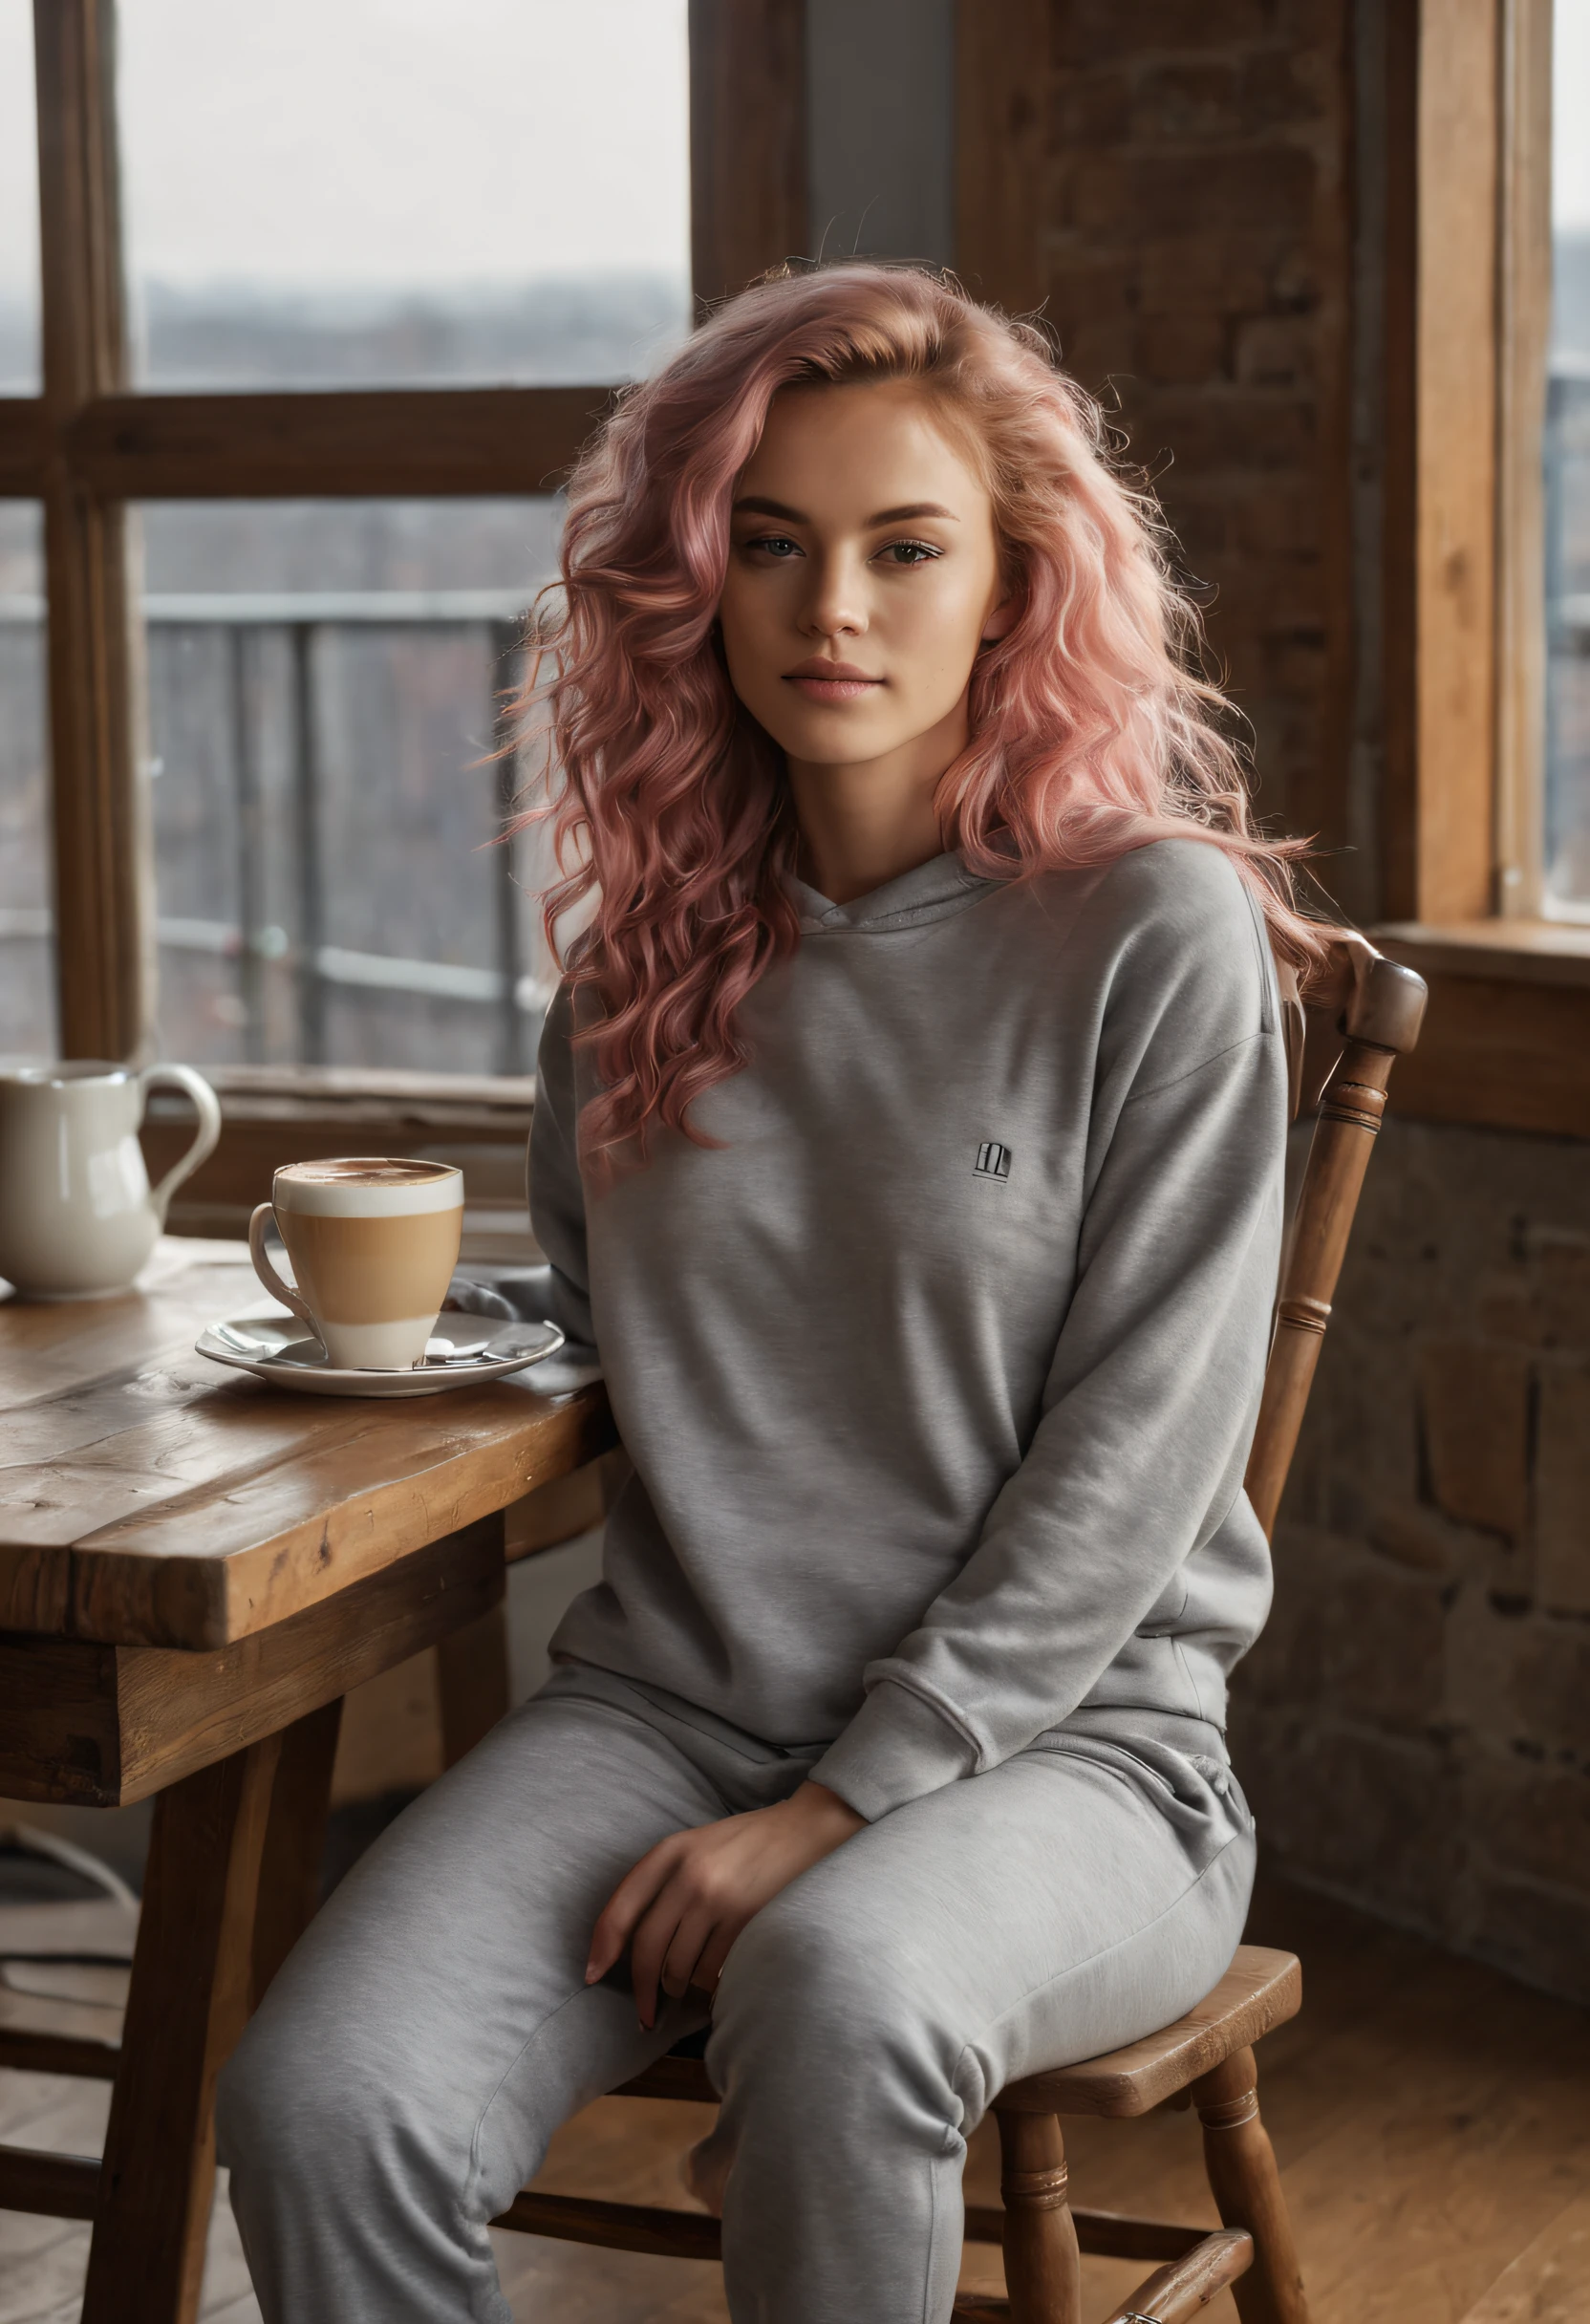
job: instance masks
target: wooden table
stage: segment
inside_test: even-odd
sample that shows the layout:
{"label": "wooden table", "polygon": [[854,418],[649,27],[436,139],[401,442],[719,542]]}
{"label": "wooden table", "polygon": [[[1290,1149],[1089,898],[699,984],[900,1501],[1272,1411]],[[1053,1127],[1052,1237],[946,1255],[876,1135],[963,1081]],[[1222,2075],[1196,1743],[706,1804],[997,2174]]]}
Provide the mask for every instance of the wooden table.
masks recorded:
{"label": "wooden table", "polygon": [[214,2079],[257,1998],[312,1911],[341,1698],[351,1689],[433,1644],[450,1660],[452,1754],[482,1734],[505,1705],[501,1629],[505,1507],[600,1454],[614,1439],[600,1388],[548,1397],[518,1378],[414,1401],[335,1400],[284,1393],[197,1356],[192,1344],[205,1322],[253,1306],[260,1291],[242,1245],[165,1239],[133,1293],[101,1302],[0,1307],[0,1797],[109,1807],[158,1794],[122,2045],[0,2030],[0,2064],[113,2078],[104,2161],[0,2149],[0,2206],[95,2221],[83,2315],[92,2324],[186,2324],[197,2309],[213,2178]]}

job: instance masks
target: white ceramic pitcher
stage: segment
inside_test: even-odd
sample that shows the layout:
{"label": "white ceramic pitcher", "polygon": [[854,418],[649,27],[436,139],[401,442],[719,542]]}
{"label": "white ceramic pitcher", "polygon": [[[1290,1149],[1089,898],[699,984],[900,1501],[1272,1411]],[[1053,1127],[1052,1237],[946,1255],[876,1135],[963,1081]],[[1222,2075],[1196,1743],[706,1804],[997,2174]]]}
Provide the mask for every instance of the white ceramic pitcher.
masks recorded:
{"label": "white ceramic pitcher", "polygon": [[[127,1288],[149,1257],[175,1190],[217,1146],[221,1128],[221,1108],[210,1086],[188,1066],[161,1064],[140,1071],[121,1065],[76,1062],[0,1066],[0,1274],[29,1298],[60,1299],[104,1296]],[[193,1144],[153,1190],[150,1186],[138,1135],[150,1089],[164,1084],[184,1089],[199,1111],[199,1129]]]}

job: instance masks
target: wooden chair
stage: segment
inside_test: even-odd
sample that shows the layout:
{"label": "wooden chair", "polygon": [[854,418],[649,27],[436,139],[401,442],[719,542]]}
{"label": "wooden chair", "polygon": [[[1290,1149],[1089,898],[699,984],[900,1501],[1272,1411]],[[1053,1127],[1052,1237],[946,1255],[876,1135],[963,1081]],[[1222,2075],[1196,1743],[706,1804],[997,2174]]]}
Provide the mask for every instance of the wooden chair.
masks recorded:
{"label": "wooden chair", "polygon": [[[1260,2121],[1253,2044],[1300,2006],[1301,1967],[1292,1954],[1244,1945],[1214,1990],[1179,2022],[1112,2054],[1009,2084],[995,2101],[1002,2162],[1002,2209],[967,2208],[968,2238],[1002,2244],[1009,2299],[960,2294],[954,2314],[965,2324],[1080,2324],[1080,2250],[1160,2262],[1108,2324],[1184,2324],[1229,2283],[1243,2324],[1309,2324],[1294,2241],[1270,2141]],[[1294,1117],[1322,1080],[1317,1121],[1282,1266],[1275,1330],[1246,1487],[1268,1537],[1274,1526],[1393,1063],[1415,1045],[1427,995],[1422,979],[1343,932],[1309,982],[1306,1009],[1289,974],[1281,974]],[[1209,2183],[1223,2227],[1215,2230],[1071,2208],[1061,2120],[1064,2115],[1137,2117],[1163,2103],[1198,2110]],[[566,2240],[701,2260],[720,2256],[720,2221],[705,2214],[523,2191],[496,2225]],[[613,2095],[717,2102],[695,2037]]]}

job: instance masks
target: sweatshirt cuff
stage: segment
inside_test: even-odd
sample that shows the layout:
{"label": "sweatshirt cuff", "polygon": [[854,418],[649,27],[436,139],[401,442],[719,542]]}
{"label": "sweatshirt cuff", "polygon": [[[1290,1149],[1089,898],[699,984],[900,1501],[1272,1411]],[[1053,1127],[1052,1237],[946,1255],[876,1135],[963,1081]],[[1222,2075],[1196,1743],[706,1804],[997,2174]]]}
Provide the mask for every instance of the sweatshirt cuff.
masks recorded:
{"label": "sweatshirt cuff", "polygon": [[870,1822],[899,1806],[972,1773],[975,1754],[971,1742],[913,1691],[883,1679],[870,1691],[855,1716],[808,1773],[808,1778],[831,1790]]}

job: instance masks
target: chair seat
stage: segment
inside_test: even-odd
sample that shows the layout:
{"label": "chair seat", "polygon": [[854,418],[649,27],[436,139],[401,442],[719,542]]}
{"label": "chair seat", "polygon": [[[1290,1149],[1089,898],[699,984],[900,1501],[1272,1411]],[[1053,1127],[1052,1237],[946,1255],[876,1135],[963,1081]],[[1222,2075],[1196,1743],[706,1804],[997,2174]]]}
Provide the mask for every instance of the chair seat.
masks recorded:
{"label": "chair seat", "polygon": [[1301,1965],[1291,1953],[1243,1945],[1216,1987],[1186,2015],[1169,2027],[1111,2053],[1008,2084],[998,2099],[1002,2110],[1046,2114],[1136,2117],[1151,2110],[1297,2012],[1301,1999]]}
{"label": "chair seat", "polygon": [[[1114,2052],[1010,2084],[999,2095],[1000,2108],[1022,2113],[1134,2117],[1148,2112],[1298,2012],[1301,1995],[1301,1966],[1291,1953],[1245,1945],[1213,1991],[1176,2023]],[[700,2055],[706,2035],[695,2034],[612,2095],[719,2102]]]}

